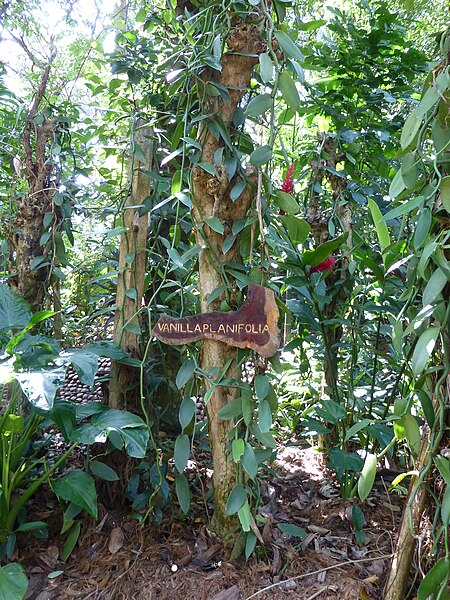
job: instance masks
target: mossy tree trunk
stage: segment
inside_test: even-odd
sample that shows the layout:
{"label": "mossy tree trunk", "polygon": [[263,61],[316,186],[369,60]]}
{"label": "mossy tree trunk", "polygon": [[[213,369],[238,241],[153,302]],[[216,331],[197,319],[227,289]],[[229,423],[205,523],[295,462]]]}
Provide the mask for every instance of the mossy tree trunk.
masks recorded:
{"label": "mossy tree trunk", "polygon": [[[199,129],[198,140],[202,147],[200,162],[214,166],[216,174],[212,175],[197,165],[192,171],[193,216],[196,227],[198,244],[203,248],[199,258],[199,280],[201,311],[208,312],[219,309],[223,295],[208,304],[208,296],[220,286],[229,285],[232,289],[235,284],[233,278],[224,276],[223,264],[240,261],[237,241],[227,252],[223,252],[223,243],[231,231],[234,222],[245,217],[254,199],[254,182],[251,174],[247,174],[247,184],[237,201],[231,201],[230,192],[234,185],[244,177],[237,172],[229,181],[225,165],[216,163],[216,151],[225,146],[224,140],[215,138],[214,130],[205,119]],[[252,21],[236,20],[227,40],[228,52],[221,57],[222,72],[214,71],[216,80],[210,72],[207,79],[216,82],[227,89],[230,102],[225,102],[216,96],[211,96],[203,106],[205,114],[215,113],[213,118],[232,135],[232,116],[249,87],[253,68],[258,60],[258,54],[266,48],[261,38],[264,22],[253,15]],[[219,419],[217,415],[220,409],[239,394],[239,389],[220,386],[215,386],[207,404],[210,440],[214,470],[213,480],[214,492],[214,513],[212,528],[224,540],[234,532],[235,522],[226,516],[226,501],[235,483],[236,467],[229,459],[227,449],[229,442],[228,436],[233,426],[232,421]],[[200,366],[207,373],[217,368],[220,373],[229,361],[227,376],[239,379],[240,375],[236,367],[237,349],[218,341],[204,340],[201,347]],[[223,227],[223,234],[213,230],[204,220],[211,217],[218,219]],[[211,384],[210,380],[205,382],[207,390]]]}
{"label": "mossy tree trunk", "polygon": [[[126,229],[122,236],[120,244],[114,332],[114,341],[121,348],[135,358],[141,358],[140,335],[140,313],[144,291],[147,257],[148,214],[139,217],[139,208],[150,192],[150,180],[143,170],[151,170],[153,147],[150,129],[140,123],[135,136],[135,141],[143,151],[145,162],[141,162],[134,156],[130,157],[129,182],[129,194],[126,200],[123,212],[123,225]],[[109,405],[113,408],[137,408],[139,400],[139,369],[112,361],[109,393]]]}

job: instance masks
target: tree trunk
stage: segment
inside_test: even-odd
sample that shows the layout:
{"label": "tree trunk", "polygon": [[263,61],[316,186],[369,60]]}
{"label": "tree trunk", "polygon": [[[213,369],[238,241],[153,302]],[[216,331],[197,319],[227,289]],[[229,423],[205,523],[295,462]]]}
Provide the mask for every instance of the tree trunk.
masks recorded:
{"label": "tree trunk", "polygon": [[[192,172],[193,214],[198,244],[202,247],[199,259],[199,280],[201,311],[208,312],[219,309],[223,296],[208,304],[208,297],[218,286],[229,285],[232,290],[236,282],[230,277],[225,277],[222,266],[227,262],[239,261],[237,242],[225,254],[222,249],[224,241],[230,233],[234,222],[246,216],[254,197],[253,185],[254,175],[248,174],[250,180],[239,198],[233,202],[230,197],[230,191],[242,177],[238,174],[228,181],[225,165],[215,163],[215,152],[225,144],[210,132],[207,121],[202,121],[197,140],[202,144],[201,161],[215,166],[217,172],[214,176],[195,165]],[[220,119],[222,125],[229,129],[233,114],[249,86],[253,68],[258,60],[257,55],[264,50],[265,45],[260,36],[263,24],[262,20],[257,24],[248,24],[242,21],[237,21],[227,39],[228,48],[234,53],[222,56],[222,70],[216,81],[227,89],[231,99],[228,103],[211,96],[206,113],[216,112],[215,119]],[[234,533],[235,521],[226,516],[226,501],[235,483],[236,467],[228,460],[227,449],[229,442],[228,435],[233,427],[232,421],[218,419],[217,412],[238,395],[239,389],[216,386],[207,404],[210,443],[213,461],[214,511],[212,528],[223,540]],[[226,375],[240,380],[240,373],[236,372],[237,349],[218,341],[204,340],[201,345],[200,366],[206,373],[217,367],[221,372],[228,360],[232,362]],[[203,221],[209,217],[218,218],[225,229],[223,234],[217,233]],[[211,385],[211,381],[205,381],[206,389]]]}
{"label": "tree trunk", "polygon": [[[120,245],[114,333],[114,342],[121,348],[137,359],[141,357],[140,340],[140,319],[139,314],[142,304],[147,261],[148,214],[139,217],[139,207],[150,193],[150,180],[142,170],[151,170],[153,147],[150,130],[141,126],[135,136],[135,142],[142,148],[145,158],[145,164],[134,157],[130,158],[129,180],[130,192],[125,204],[123,214],[123,223],[127,230],[122,236]],[[109,403],[112,408],[136,408],[139,400],[139,370],[113,361],[111,367],[111,375],[109,395]]]}
{"label": "tree trunk", "polygon": [[[416,475],[412,476],[396,543],[395,552],[390,565],[384,592],[383,600],[405,600],[409,585],[409,579],[412,561],[416,545],[416,538],[414,532],[419,531],[422,517],[427,501],[428,496],[425,485],[421,485],[417,491],[413,500],[411,509],[412,531],[410,522],[409,505],[418,479]],[[429,435],[424,435],[416,463],[415,468],[420,471],[424,466],[428,458],[429,450]]]}
{"label": "tree trunk", "polygon": [[[20,199],[17,213],[11,226],[7,232],[10,249],[10,260],[9,271],[11,275],[10,282],[12,289],[28,301],[34,310],[39,310],[42,306],[47,288],[52,259],[43,257],[48,252],[41,243],[44,214],[53,212],[53,198],[57,188],[55,177],[55,163],[48,157],[48,147],[54,133],[57,121],[38,112],[46,92],[52,64],[57,52],[53,50],[48,63],[43,70],[39,85],[27,117],[22,139],[24,151],[24,175],[28,188],[26,194]],[[41,264],[35,264],[38,257],[42,257]]]}

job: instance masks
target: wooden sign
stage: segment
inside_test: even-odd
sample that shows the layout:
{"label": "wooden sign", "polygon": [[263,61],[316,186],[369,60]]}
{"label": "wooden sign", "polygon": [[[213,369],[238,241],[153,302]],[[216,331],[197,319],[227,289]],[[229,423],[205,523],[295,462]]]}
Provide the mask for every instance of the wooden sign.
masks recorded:
{"label": "wooden sign", "polygon": [[166,344],[179,345],[191,343],[205,338],[221,341],[229,345],[241,348],[249,348],[266,357],[273,356],[280,344],[278,325],[279,312],[276,304],[273,290],[254,284],[249,284],[247,298],[239,310],[231,312],[216,311],[180,318],[174,318],[163,314],[152,330],[153,335]]}

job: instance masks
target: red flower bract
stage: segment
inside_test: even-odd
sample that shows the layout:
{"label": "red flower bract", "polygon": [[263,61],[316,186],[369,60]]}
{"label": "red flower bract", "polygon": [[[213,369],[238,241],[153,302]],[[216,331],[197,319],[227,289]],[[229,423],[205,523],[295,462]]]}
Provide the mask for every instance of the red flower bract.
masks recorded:
{"label": "red flower bract", "polygon": [[295,168],[294,164],[291,164],[288,168],[285,175],[284,180],[280,188],[280,191],[282,191],[286,193],[292,193],[293,189],[293,176],[294,168]]}
{"label": "red flower bract", "polygon": [[312,273],[319,272],[323,272],[327,271],[332,270],[335,265],[336,260],[334,256],[330,256],[329,258],[314,266],[311,266],[310,271]]}

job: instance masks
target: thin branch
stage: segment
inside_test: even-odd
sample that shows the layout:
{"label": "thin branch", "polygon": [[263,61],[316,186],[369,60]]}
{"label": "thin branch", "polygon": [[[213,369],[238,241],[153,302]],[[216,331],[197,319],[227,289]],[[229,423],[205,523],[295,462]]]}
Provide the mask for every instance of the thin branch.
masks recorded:
{"label": "thin branch", "polygon": [[307,573],[300,575],[278,582],[266,587],[247,597],[245,600],[250,600],[263,593],[269,590],[282,585],[289,581],[293,581],[306,578],[310,576],[315,575],[334,569],[342,567],[347,565],[351,565],[359,563],[369,562],[377,560],[383,560],[390,559],[394,556],[392,554],[380,556],[346,561]]}

